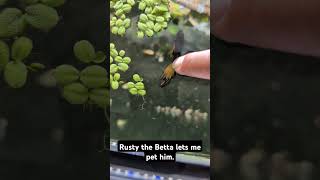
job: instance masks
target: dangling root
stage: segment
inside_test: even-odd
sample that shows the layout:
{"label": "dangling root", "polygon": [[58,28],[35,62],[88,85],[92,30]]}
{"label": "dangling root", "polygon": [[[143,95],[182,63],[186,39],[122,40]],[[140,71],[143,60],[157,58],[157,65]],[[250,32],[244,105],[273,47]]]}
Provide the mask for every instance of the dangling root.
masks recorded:
{"label": "dangling root", "polygon": [[107,118],[108,125],[110,125],[110,121],[109,116],[107,112],[107,106],[105,106],[104,109],[104,113],[106,120]]}
{"label": "dangling root", "polygon": [[139,110],[144,110],[144,104],[146,104],[147,103],[144,97],[145,96],[142,96],[143,102],[141,105],[141,109]]}
{"label": "dangling root", "polygon": [[101,152],[109,150],[109,148],[107,148],[106,139],[106,134],[104,134],[103,139],[103,148],[97,152]]}

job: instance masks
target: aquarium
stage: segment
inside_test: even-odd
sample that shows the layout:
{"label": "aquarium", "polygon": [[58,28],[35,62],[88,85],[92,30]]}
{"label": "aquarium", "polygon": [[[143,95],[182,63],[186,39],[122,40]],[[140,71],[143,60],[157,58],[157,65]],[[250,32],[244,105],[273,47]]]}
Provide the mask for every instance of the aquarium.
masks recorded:
{"label": "aquarium", "polygon": [[[157,20],[153,21],[152,16],[146,12],[148,7],[142,7],[141,3],[133,4],[132,10],[127,13],[121,14],[117,14],[117,1],[111,4],[110,25],[111,23],[111,39],[112,47],[116,48],[119,54],[122,49],[125,53],[122,58],[130,57],[129,69],[122,71],[118,71],[121,76],[118,87],[114,88],[111,82],[110,97],[110,150],[117,151],[116,144],[118,140],[202,140],[203,150],[201,153],[181,153],[177,155],[177,161],[202,165],[209,167],[210,151],[210,81],[177,75],[164,87],[160,87],[161,75],[168,64],[172,63],[172,48],[179,46],[182,54],[192,51],[196,51],[205,50],[210,48],[210,24],[208,15],[199,13],[172,1],[168,1],[169,6],[162,4],[169,9],[163,13],[165,24],[161,30],[153,28],[152,34],[149,33],[150,27],[158,25]],[[119,33],[121,26],[117,26],[118,21],[122,16],[123,22],[130,18],[130,26],[123,25],[126,29]],[[130,87],[133,83],[143,83],[142,95],[131,90],[140,88]],[[177,41],[177,33],[180,31],[184,34],[183,41]],[[115,61],[110,64],[110,72],[112,69],[112,63],[119,64],[114,56]],[[139,75],[140,80],[136,81],[133,75]],[[148,30],[144,29],[144,25],[150,25]],[[136,152],[135,155],[143,155]],[[113,52],[110,51],[111,57]]]}

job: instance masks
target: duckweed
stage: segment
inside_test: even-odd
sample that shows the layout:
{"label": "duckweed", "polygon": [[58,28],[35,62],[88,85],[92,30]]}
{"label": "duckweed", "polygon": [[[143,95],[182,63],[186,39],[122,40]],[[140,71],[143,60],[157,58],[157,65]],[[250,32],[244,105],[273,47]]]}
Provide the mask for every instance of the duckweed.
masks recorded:
{"label": "duckweed", "polygon": [[143,13],[139,15],[138,28],[137,37],[140,38],[144,37],[146,35],[149,37],[151,37],[156,33],[161,31],[167,27],[167,22],[169,22],[171,18],[171,16],[169,10],[169,1],[167,0],[141,0],[138,7]]}
{"label": "duckweed", "polygon": [[5,66],[9,61],[10,56],[9,47],[6,42],[0,40],[0,70],[4,68]]}
{"label": "duckweed", "polygon": [[[24,61],[26,61],[27,57],[29,56],[31,52],[33,47],[33,43],[32,40],[26,37],[19,37],[12,42],[11,49],[10,49],[9,45],[4,41],[0,41],[0,70],[3,70],[5,83],[6,82],[10,87],[15,88],[20,88],[24,86],[27,80],[27,78],[28,70],[37,71],[42,69],[46,66],[40,63],[31,63],[31,65],[27,66]],[[11,55],[10,53],[11,50]]]}
{"label": "duckweed", "polygon": [[85,63],[88,63],[94,60],[96,56],[94,47],[93,46],[89,41],[85,40],[80,40],[82,41],[79,41],[75,44],[73,49],[74,51],[75,56],[81,61]]}
{"label": "duckweed", "polygon": [[111,31],[112,33],[117,35],[124,36],[127,30],[131,25],[131,20],[125,16],[131,12],[132,8],[135,4],[135,1],[133,0],[112,0],[110,1],[110,6],[113,11],[114,11],[114,15],[115,16],[111,17],[110,22]]}
{"label": "duckweed", "polygon": [[[22,34],[26,27],[30,25],[32,27],[38,29],[42,31],[47,32],[56,26],[59,20],[59,16],[55,8],[64,4],[65,0],[21,0],[23,5],[26,6],[24,10],[16,8],[4,8],[0,13],[0,38],[8,38],[16,36]],[[0,0],[0,5],[3,5],[6,1],[1,2]]]}
{"label": "duckweed", "polygon": [[[121,72],[125,72],[129,69],[129,65],[131,61],[130,57],[125,56],[126,54],[125,50],[117,50],[115,45],[114,43],[110,43],[110,85],[113,90],[117,90],[122,83],[124,83],[121,79]],[[130,82],[124,84],[127,85],[123,88],[128,89],[128,90],[130,94],[134,95],[138,95],[142,96],[146,95],[146,92],[145,87],[143,83],[143,79],[138,74],[134,74],[133,77],[136,83]]]}
{"label": "duckweed", "polygon": [[84,68],[80,70],[73,66],[65,64],[59,66],[54,69],[53,74],[58,84],[58,85],[62,87],[62,94],[65,99],[71,104],[94,104],[101,108],[105,109],[109,102],[109,98],[107,86],[108,86],[108,73],[106,69],[101,65],[96,65],[103,63],[106,59],[106,55],[101,51],[96,52],[94,47],[89,41],[85,40],[81,40],[76,42],[73,48],[76,59],[83,63],[89,64],[92,63],[97,63],[94,65],[89,65]]}
{"label": "duckweed", "polygon": [[57,25],[59,18],[57,11],[53,8],[49,6],[42,4],[38,3],[40,4],[34,4],[27,7],[26,6],[25,12],[26,10],[25,18],[26,22],[27,22],[32,26],[43,31],[48,31]]}
{"label": "duckweed", "polygon": [[83,85],[80,83],[73,83],[68,85],[67,85],[63,87],[63,97],[71,104],[82,104],[86,103],[89,97],[88,89]]}
{"label": "duckweed", "polygon": [[0,38],[8,38],[22,33],[25,28],[26,25],[24,19],[22,11],[16,8],[6,8],[0,12]]}
{"label": "duckweed", "polygon": [[79,78],[79,71],[74,67],[70,65],[60,65],[54,69],[53,74],[58,84],[63,85],[71,83],[77,81]]}
{"label": "duckweed", "polygon": [[95,104],[97,104],[99,107],[104,108],[108,105],[110,101],[109,98],[109,90],[106,88],[97,88],[99,89],[94,89],[90,90],[89,96],[89,100]]}
{"label": "duckweed", "polygon": [[41,2],[49,6],[54,7],[58,7],[64,4],[65,2],[65,0],[40,0]]}
{"label": "duckweed", "polygon": [[130,27],[131,21],[127,16],[131,11],[135,4],[141,12],[137,25],[138,26],[137,35],[138,38],[143,38],[146,34],[146,36],[151,37],[156,33],[161,31],[167,27],[167,23],[170,21],[171,17],[169,10],[169,0],[138,0],[137,3],[133,0],[110,0],[110,8],[114,11],[113,15],[110,20],[111,32],[116,35],[125,36],[126,30]]}
{"label": "duckweed", "polygon": [[10,61],[5,67],[4,74],[4,78],[10,87],[15,88],[20,88],[24,86],[26,82],[27,78],[27,67],[22,62],[18,62]]}
{"label": "duckweed", "polygon": [[28,57],[28,56],[31,52],[33,48],[33,45],[32,40],[26,37],[21,37],[17,39],[16,39],[13,44],[12,47],[12,59],[16,61],[20,61]]}
{"label": "duckweed", "polygon": [[80,74],[80,79],[81,81],[86,87],[91,88],[96,88],[105,87],[107,84],[107,73],[106,69],[98,65],[91,65],[82,70]]}

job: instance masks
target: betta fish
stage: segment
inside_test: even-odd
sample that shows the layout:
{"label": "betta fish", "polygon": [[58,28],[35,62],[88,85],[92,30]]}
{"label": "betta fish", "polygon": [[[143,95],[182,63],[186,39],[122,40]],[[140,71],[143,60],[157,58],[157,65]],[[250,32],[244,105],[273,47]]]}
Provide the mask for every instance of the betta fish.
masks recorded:
{"label": "betta fish", "polygon": [[[182,52],[182,48],[184,44],[184,37],[183,30],[182,32],[181,30],[177,33],[176,38],[174,42],[174,45],[171,52],[172,61],[173,61],[182,55],[181,52]],[[169,84],[171,80],[175,77],[176,73],[172,65],[172,63],[168,64],[170,65],[167,65],[163,72],[163,73],[160,78],[160,87],[162,88]]]}

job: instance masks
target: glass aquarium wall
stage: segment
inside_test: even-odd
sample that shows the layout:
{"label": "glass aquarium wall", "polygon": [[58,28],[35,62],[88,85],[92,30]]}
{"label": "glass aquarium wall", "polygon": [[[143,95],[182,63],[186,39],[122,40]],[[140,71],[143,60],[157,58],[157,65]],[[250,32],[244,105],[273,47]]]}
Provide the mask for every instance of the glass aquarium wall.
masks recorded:
{"label": "glass aquarium wall", "polygon": [[[153,13],[148,11],[144,5],[138,2],[131,7],[133,9],[124,14],[123,21],[130,20],[130,26],[125,26],[124,32],[119,34],[120,29],[124,26],[117,26],[117,23],[123,14],[117,14],[117,5],[115,0],[110,13],[111,37],[110,53],[112,57],[112,47],[115,47],[119,55],[121,50],[125,50],[125,55],[121,57],[124,61],[129,57],[131,61],[127,63],[129,68],[123,71],[119,65],[118,57],[114,54],[113,61],[110,66],[110,71],[114,70],[112,66],[118,65],[119,67],[118,71],[111,73],[113,80],[118,78],[114,75],[118,73],[122,76],[119,81],[113,83],[119,85],[115,88],[111,82],[110,98],[111,98],[110,114],[110,138],[113,140],[202,140],[203,144],[203,152],[195,155],[203,154],[209,158],[210,146],[210,121],[210,81],[177,75],[172,79],[168,85],[162,88],[160,86],[160,78],[167,65],[173,62],[172,51],[173,48],[179,46],[182,55],[191,51],[196,51],[205,50],[210,48],[210,24],[208,15],[201,14],[186,7],[171,1],[161,4],[164,10],[159,12],[155,10],[156,19],[153,19]],[[178,31],[182,31],[184,35],[184,43],[176,44],[183,41],[176,40]],[[139,79],[135,79],[135,76],[139,75]],[[161,29],[155,29],[159,25]],[[143,84],[143,88],[138,86]]]}

